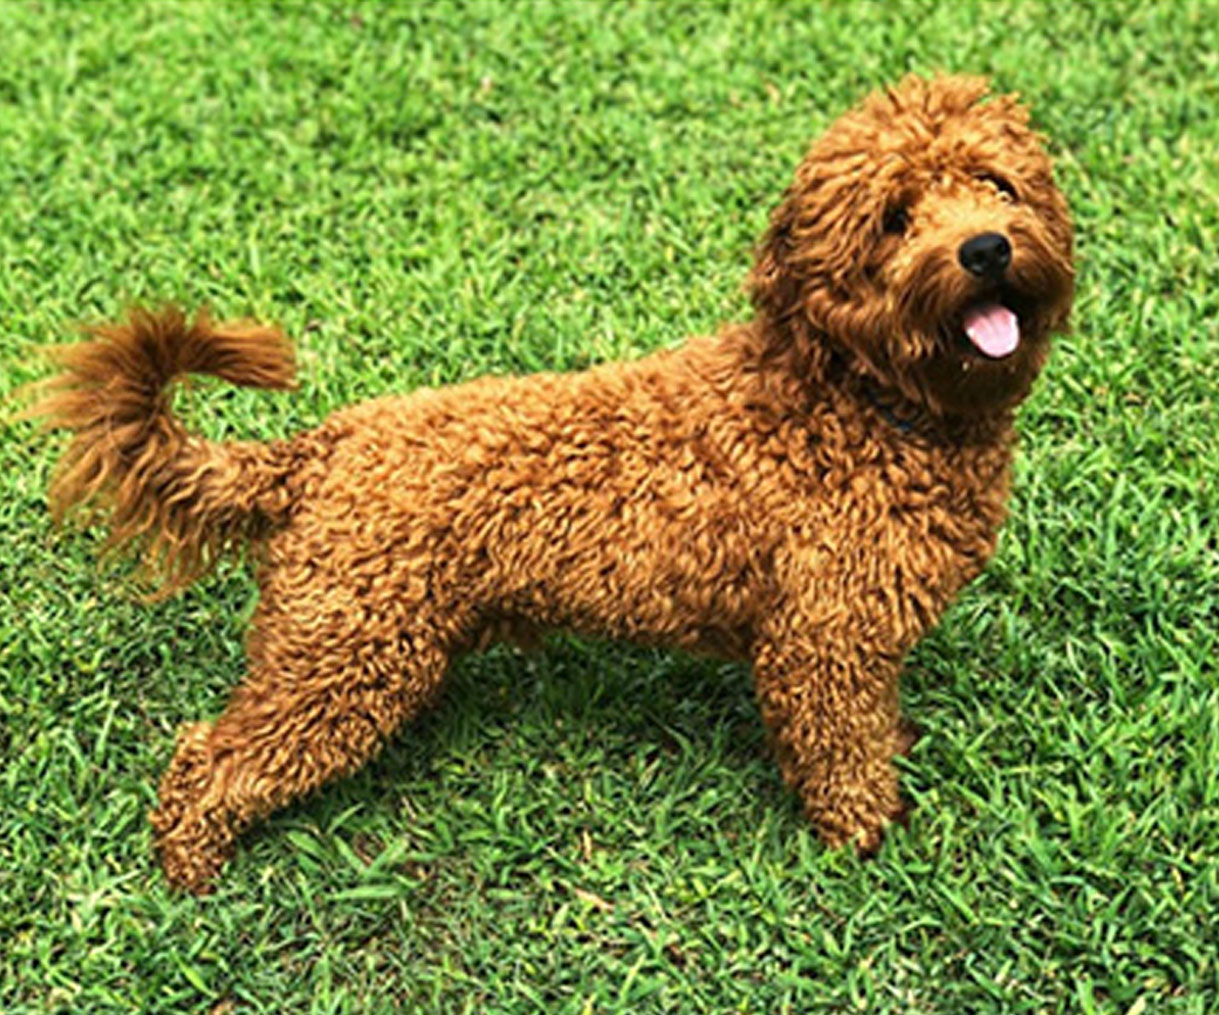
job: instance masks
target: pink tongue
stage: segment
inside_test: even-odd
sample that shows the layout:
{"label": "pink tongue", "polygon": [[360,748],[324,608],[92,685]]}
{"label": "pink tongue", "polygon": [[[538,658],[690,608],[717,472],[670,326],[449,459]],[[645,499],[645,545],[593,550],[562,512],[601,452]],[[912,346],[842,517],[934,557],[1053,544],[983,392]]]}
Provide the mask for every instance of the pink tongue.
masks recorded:
{"label": "pink tongue", "polygon": [[998,304],[986,304],[968,312],[964,320],[964,329],[969,339],[984,355],[993,358],[1002,358],[1012,353],[1019,344],[1019,330],[1017,317],[1012,311]]}

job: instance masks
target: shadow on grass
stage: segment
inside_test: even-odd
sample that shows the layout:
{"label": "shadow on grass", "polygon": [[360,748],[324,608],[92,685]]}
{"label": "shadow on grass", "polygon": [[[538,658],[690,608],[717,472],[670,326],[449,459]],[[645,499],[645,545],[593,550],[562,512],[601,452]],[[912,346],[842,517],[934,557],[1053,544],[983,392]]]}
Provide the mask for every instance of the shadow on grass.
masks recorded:
{"label": "shadow on grass", "polygon": [[393,794],[394,786],[424,778],[450,756],[479,757],[489,764],[543,764],[559,758],[603,766],[619,766],[638,753],[669,755],[702,748],[733,767],[755,763],[767,753],[747,667],[622,643],[590,642],[565,633],[549,636],[540,650],[524,653],[503,645],[456,661],[437,705],[397,732],[378,759],[343,783],[354,791],[381,786]]}

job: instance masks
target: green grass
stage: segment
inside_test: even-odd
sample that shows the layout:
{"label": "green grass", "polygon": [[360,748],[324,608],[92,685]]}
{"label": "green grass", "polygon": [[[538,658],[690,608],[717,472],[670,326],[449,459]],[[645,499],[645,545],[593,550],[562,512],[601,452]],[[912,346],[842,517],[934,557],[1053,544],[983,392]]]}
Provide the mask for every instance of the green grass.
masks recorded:
{"label": "green grass", "polygon": [[141,605],[120,571],[95,568],[99,534],[51,530],[43,493],[60,440],[10,422],[0,436],[0,1012],[844,1013],[1212,1013],[1219,1009],[1219,481],[1219,267],[1219,5],[1198,3],[797,5],[89,6],[0,3],[0,397],[43,372],[32,350],[135,300],[173,299],[281,321],[301,341],[302,389],[287,397],[201,384],[181,404],[193,427],[214,437],[283,435],[354,399],[493,372],[572,367],[658,348],[745,311],[740,286],[752,244],[812,135],[867,89],[911,69],[983,70],[1026,97],[1051,141],[1078,226],[1079,292],[1075,324],[1025,411],[1013,509],[996,561],[912,656],[902,694],[927,735],[902,769],[916,815],[871,864],[820,848],[765,755],[747,672],[655,652],[557,637],[535,657],[497,651],[460,665],[445,701],[360,774],[279,815],[249,837],[213,898],[171,894],[151,859],[145,816],[179,721],[215,714],[239,676],[252,581],[234,565],[166,604]]}

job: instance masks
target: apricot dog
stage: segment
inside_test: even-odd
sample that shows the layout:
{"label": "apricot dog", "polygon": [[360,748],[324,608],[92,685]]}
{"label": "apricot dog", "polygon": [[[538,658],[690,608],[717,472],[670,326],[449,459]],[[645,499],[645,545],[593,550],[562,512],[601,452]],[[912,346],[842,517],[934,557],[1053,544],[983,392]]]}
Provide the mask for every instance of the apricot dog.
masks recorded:
{"label": "apricot dog", "polygon": [[906,743],[897,700],[900,660],[992,555],[1008,496],[1013,413],[1045,361],[1050,334],[1066,325],[1073,289],[1071,224],[1044,148],[1014,96],[989,97],[980,78],[907,79],[843,116],[814,144],[770,221],[748,281],[755,317],[641,360],[572,374],[489,379],[368,402],[339,411],[312,430],[284,441],[213,443],[190,436],[170,412],[170,382],[193,371],[256,387],[288,387],[294,371],[290,344],[272,328],[141,311],[56,354],[65,370],[36,411],[75,433],[51,487],[54,513],[94,499],[110,513],[113,541],[141,545],[145,561],[171,590],[198,576],[224,551],[252,544],[261,594],[248,644],[249,673],[217,720],[184,727],[151,818],[167,878],[189,891],[207,891],[249,823],[368,760],[389,735],[433,699],[455,654],[539,630],[565,628],[751,661],[761,710],[783,773],[826,843],[872,850],[902,808],[892,757]]}

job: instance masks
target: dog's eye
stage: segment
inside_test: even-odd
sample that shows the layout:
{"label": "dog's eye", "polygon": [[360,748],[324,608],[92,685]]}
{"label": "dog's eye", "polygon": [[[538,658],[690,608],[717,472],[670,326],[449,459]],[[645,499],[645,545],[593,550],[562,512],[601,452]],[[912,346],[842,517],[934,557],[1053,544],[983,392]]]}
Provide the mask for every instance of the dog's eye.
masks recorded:
{"label": "dog's eye", "polygon": [[886,211],[883,221],[884,233],[892,235],[903,235],[907,230],[909,223],[909,215],[903,207],[895,207]]}
{"label": "dog's eye", "polygon": [[989,184],[995,188],[1000,194],[1005,196],[1012,201],[1016,201],[1018,197],[1016,190],[1012,183],[1007,179],[1001,175],[987,172],[978,174],[976,178],[981,181]]}

